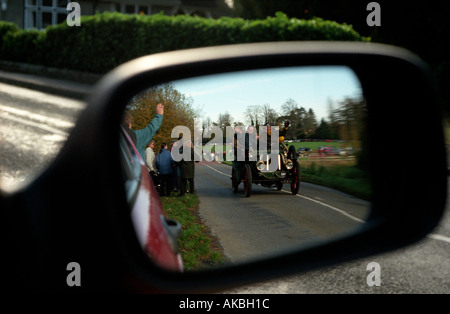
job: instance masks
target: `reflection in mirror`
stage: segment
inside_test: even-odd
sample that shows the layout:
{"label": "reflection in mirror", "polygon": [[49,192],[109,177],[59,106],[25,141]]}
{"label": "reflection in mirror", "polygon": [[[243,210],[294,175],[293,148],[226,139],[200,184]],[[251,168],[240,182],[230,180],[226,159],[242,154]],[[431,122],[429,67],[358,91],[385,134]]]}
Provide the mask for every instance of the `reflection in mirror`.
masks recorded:
{"label": "reflection in mirror", "polygon": [[[162,266],[177,270],[190,271],[253,260],[311,246],[345,236],[362,227],[370,212],[371,189],[368,170],[366,132],[367,110],[359,80],[350,68],[342,66],[308,66],[247,71],[212,75],[175,81],[158,86],[151,86],[128,103],[123,130],[123,146],[129,147],[123,154],[128,199],[132,208],[132,218],[141,244],[152,259]],[[163,113],[157,104],[164,104]]]}

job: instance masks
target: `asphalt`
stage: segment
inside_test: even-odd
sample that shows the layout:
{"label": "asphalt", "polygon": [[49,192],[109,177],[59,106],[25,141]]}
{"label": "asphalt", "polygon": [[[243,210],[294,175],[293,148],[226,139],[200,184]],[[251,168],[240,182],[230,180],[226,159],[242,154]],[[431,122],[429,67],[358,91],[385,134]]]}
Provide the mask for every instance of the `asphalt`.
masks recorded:
{"label": "asphalt", "polygon": [[95,84],[102,76],[102,75],[63,69],[59,69],[35,65],[0,61],[0,82],[32,89],[56,95],[77,99],[84,99],[92,89]]}

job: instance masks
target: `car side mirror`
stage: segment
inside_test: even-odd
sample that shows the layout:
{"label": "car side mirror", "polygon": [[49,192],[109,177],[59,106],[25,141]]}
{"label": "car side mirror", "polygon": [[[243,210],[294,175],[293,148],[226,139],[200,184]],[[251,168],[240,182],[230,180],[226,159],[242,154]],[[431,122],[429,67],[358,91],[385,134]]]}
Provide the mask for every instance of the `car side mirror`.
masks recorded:
{"label": "car side mirror", "polygon": [[[92,291],[104,288],[115,291],[209,292],[228,287],[310,270],[399,248],[417,241],[433,230],[440,220],[444,210],[447,193],[447,173],[446,154],[441,115],[437,101],[432,78],[426,65],[416,56],[405,50],[387,45],[346,42],[287,42],[283,43],[263,43],[204,48],[150,55],[129,62],[111,71],[97,84],[88,101],[88,105],[60,154],[51,167],[26,189],[14,195],[4,196],[4,204],[18,211],[7,213],[7,219],[15,224],[19,221],[28,220],[24,232],[8,230],[8,236],[17,238],[20,244],[32,239],[29,256],[23,257],[16,246],[7,248],[22,257],[18,264],[13,257],[6,263],[15,270],[11,274],[11,280],[31,258],[40,272],[22,279],[25,286],[44,281],[46,290],[67,289],[65,281],[60,279],[60,267],[76,260],[83,268],[83,290]],[[149,88],[163,84],[219,75],[278,70],[283,74],[291,69],[320,68],[347,68],[357,80],[364,106],[364,163],[370,184],[370,202],[364,224],[329,237],[324,241],[315,241],[301,246],[291,247],[262,256],[254,256],[242,262],[212,269],[178,272],[163,267],[143,250],[136,231],[136,225],[130,217],[130,201],[134,195],[126,191],[123,170],[123,154],[120,147],[121,125],[125,108],[133,98]],[[420,155],[420,161],[406,150],[422,142],[433,148],[433,154]]]}

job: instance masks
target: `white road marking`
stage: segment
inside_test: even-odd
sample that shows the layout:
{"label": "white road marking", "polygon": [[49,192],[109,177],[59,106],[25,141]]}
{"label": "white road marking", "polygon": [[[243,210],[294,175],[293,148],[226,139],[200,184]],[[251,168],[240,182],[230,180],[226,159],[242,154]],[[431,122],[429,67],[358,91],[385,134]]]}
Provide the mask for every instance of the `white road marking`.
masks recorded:
{"label": "white road marking", "polygon": [[1,114],[3,118],[8,119],[12,115],[18,117],[22,117],[28,120],[31,120],[36,122],[45,124],[52,125],[58,128],[71,128],[75,125],[73,122],[61,120],[62,119],[57,119],[42,115],[30,112],[31,111],[11,107],[2,105],[0,105],[0,112],[4,112],[8,114],[6,115]]}
{"label": "white road marking", "polygon": [[[331,209],[351,219],[361,223],[365,223],[366,222],[362,220],[340,209],[317,200],[298,194],[295,196],[303,198],[312,202],[314,202]],[[208,165],[204,165],[206,166],[214,171],[226,176],[231,177],[230,175],[220,171]],[[286,190],[280,190],[283,192],[288,193],[292,193]]]}
{"label": "white road marking", "polygon": [[48,132],[60,135],[66,137],[68,136],[68,133],[56,128],[43,124],[39,122],[35,122],[6,114],[0,112],[0,116],[1,118],[27,125],[41,129]]}
{"label": "white road marking", "polygon": [[450,243],[450,238],[442,235],[436,234],[430,234],[426,237],[433,239],[443,241],[449,243]]}
{"label": "white road marking", "polygon": [[45,103],[46,103],[63,108],[68,108],[81,110],[86,107],[86,103],[82,101],[64,97],[47,94],[42,92],[29,89],[8,84],[0,83],[0,94],[7,94],[19,99],[31,100],[33,102],[40,99],[45,99]]}
{"label": "white road marking", "polygon": [[[340,209],[317,200],[301,195],[298,194],[295,196],[303,198],[329,208],[351,219],[361,223],[365,223],[366,222]],[[427,237],[431,239],[442,241],[448,243],[450,243],[450,237],[442,236],[444,235],[434,234],[429,234]],[[210,166],[205,164],[205,166],[211,169],[216,172],[226,176],[231,177],[230,175],[216,169]],[[290,192],[285,190],[281,190],[286,193],[292,193]]]}
{"label": "white road marking", "polygon": [[205,166],[209,168],[214,171],[226,176],[231,177],[231,175],[229,174],[227,174],[216,169],[210,166],[205,164]]}
{"label": "white road marking", "polygon": [[[331,205],[325,203],[314,199],[298,194],[295,196],[300,197],[309,200],[309,201],[317,203],[321,205],[329,208],[349,218],[353,220],[361,223],[365,223],[365,221],[358,218],[346,212],[345,211]],[[283,190],[282,191],[289,193],[291,193],[287,191]]]}

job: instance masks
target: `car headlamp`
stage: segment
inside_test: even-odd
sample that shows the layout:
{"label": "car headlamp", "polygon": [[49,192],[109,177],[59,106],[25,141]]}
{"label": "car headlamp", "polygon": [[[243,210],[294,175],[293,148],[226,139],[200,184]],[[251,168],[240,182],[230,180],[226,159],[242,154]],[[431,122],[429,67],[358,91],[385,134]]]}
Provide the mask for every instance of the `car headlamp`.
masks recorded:
{"label": "car headlamp", "polygon": [[265,163],[262,161],[258,161],[256,165],[256,167],[259,171],[263,171],[265,167]]}
{"label": "car headlamp", "polygon": [[290,170],[293,168],[294,164],[293,164],[292,160],[288,159],[286,162],[286,164],[285,164],[287,169]]}

